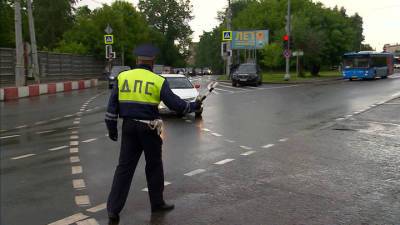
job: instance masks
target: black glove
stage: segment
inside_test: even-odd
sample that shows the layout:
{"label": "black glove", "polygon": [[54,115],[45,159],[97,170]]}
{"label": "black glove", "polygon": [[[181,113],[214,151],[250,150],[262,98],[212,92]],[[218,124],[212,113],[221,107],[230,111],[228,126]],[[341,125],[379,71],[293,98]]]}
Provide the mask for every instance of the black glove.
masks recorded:
{"label": "black glove", "polygon": [[109,130],[108,134],[109,132],[109,138],[113,141],[117,141],[118,139],[118,131],[117,129],[113,130],[115,129],[111,130]]}

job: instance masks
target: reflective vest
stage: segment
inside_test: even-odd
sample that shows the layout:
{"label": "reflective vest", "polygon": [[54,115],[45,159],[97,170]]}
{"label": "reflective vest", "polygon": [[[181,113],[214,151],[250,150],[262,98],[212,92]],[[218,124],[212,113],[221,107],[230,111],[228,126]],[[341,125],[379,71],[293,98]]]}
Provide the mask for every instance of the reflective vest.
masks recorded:
{"label": "reflective vest", "polygon": [[152,72],[144,69],[135,69],[133,70],[126,71],[118,75],[118,91],[119,93],[118,98],[120,102],[129,102],[145,104],[156,105],[160,104],[160,94],[162,86],[165,80],[166,79]]}

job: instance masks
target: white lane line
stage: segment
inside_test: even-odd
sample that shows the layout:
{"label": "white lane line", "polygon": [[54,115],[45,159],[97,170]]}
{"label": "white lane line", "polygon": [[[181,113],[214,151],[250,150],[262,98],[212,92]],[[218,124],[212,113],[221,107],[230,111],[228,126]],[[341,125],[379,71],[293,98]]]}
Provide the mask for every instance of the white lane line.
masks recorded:
{"label": "white lane line", "polygon": [[0,137],[0,139],[4,139],[18,137],[22,135],[8,135],[10,136],[6,136]]}
{"label": "white lane line", "polygon": [[92,218],[84,220],[81,221],[79,221],[75,224],[80,225],[99,225],[99,224],[96,219]]}
{"label": "white lane line", "polygon": [[74,116],[71,114],[67,114],[69,115],[65,115],[64,118],[68,118]]}
{"label": "white lane line", "polygon": [[36,134],[44,134],[54,132],[57,130],[46,130],[44,131],[36,132]]}
{"label": "white lane line", "polygon": [[79,141],[70,141],[70,146],[78,146],[79,145]]}
{"label": "white lane line", "polygon": [[261,89],[266,90],[279,89],[283,88],[287,88],[300,86],[302,85],[290,85],[286,86],[282,86],[276,87],[265,88],[261,88]]}
{"label": "white lane line", "polygon": [[191,120],[185,120],[185,122],[189,123],[193,123],[192,122]]}
{"label": "white lane line", "polygon": [[47,122],[45,121],[39,121],[35,123],[35,125],[39,125],[44,124]]}
{"label": "white lane line", "polygon": [[235,141],[233,140],[228,139],[224,139],[225,141],[231,143],[235,143]]}
{"label": "white lane line", "polygon": [[74,174],[78,174],[82,173],[82,167],[80,166],[72,166],[71,169],[71,173]]}
{"label": "white lane line", "polygon": [[234,93],[236,92],[228,90],[217,88],[213,88],[216,90],[225,92]]}
{"label": "white lane line", "polygon": [[92,142],[98,139],[96,138],[90,138],[92,139],[88,139],[81,142],[88,143]]}
{"label": "white lane line", "polygon": [[400,92],[396,92],[398,93],[394,93],[391,97],[395,97],[400,96]]}
{"label": "white lane line", "polygon": [[247,151],[249,152],[245,152],[239,155],[246,156],[251,155],[252,154],[256,152],[257,151]]}
{"label": "white lane line", "polygon": [[80,124],[80,121],[73,121],[73,124]]}
{"label": "white lane line", "polygon": [[75,203],[79,206],[86,206],[90,205],[90,200],[88,195],[77,195],[79,196],[75,196]]}
{"label": "white lane line", "polygon": [[78,213],[73,215],[57,221],[52,223],[47,224],[50,225],[67,225],[72,224],[85,219],[89,218],[89,216],[87,216],[81,213]]}
{"label": "white lane line", "polygon": [[346,115],[345,118],[349,118],[353,116],[352,114],[348,114],[350,115]]}
{"label": "white lane line", "polygon": [[346,119],[344,118],[337,118],[336,121],[340,121]]}
{"label": "white lane line", "polygon": [[278,140],[280,141],[278,142],[285,142],[289,139],[287,138],[283,138]]}
{"label": "white lane line", "polygon": [[37,154],[25,154],[27,155],[23,155],[11,158],[12,160],[16,160],[30,157],[35,155]]}
{"label": "white lane line", "polygon": [[219,86],[230,89],[244,90],[247,91],[248,89],[238,87],[234,87],[226,85],[220,83],[218,86]]}
{"label": "white lane line", "polygon": [[76,189],[82,189],[86,188],[86,187],[85,183],[83,179],[73,179],[73,188]]}
{"label": "white lane line", "polygon": [[103,203],[96,206],[88,209],[86,211],[94,213],[98,212],[102,210],[106,209],[106,203]]}
{"label": "white lane line", "polygon": [[268,144],[261,147],[265,149],[273,147],[275,145],[273,144]]}
{"label": "white lane line", "polygon": [[53,121],[61,119],[60,117],[58,117],[50,119],[50,121]]}
{"label": "white lane line", "polygon": [[221,134],[213,132],[214,133],[210,133],[214,136],[219,137],[223,136]]}
{"label": "white lane line", "polygon": [[214,90],[212,93],[213,94],[219,95],[220,93]]}
{"label": "white lane line", "polygon": [[86,110],[86,112],[89,112],[93,110],[94,109],[90,109]]}
{"label": "white lane line", "polygon": [[70,158],[70,162],[73,163],[75,163],[80,162],[80,158],[77,156],[71,156]]}
{"label": "white lane line", "polygon": [[219,161],[213,164],[217,165],[222,165],[230,162],[236,160],[234,159],[228,159],[230,158]]}
{"label": "white lane line", "polygon": [[202,173],[206,171],[205,169],[197,169],[195,170],[194,170],[190,172],[183,174],[186,176],[192,176]]}
{"label": "white lane line", "polygon": [[74,140],[79,139],[79,136],[77,135],[73,135],[69,137],[71,138],[69,139]]}
{"label": "white lane line", "polygon": [[253,148],[246,146],[238,146],[241,148],[247,150],[251,150]]}
{"label": "white lane line", "polygon": [[80,128],[75,126],[73,127],[68,128],[69,130],[78,129]]}
{"label": "white lane line", "polygon": [[3,130],[5,129],[1,130],[0,131],[1,132],[6,132],[8,130]]}
{"label": "white lane line", "polygon": [[201,129],[206,132],[209,132],[210,130],[206,128]]}
{"label": "white lane line", "polygon": [[71,131],[71,134],[78,134],[79,132],[75,130],[76,131]]}
{"label": "white lane line", "polygon": [[[164,184],[164,186],[167,186],[171,184],[171,182],[165,181]],[[148,192],[148,188],[143,188],[142,191],[147,192]]]}
{"label": "white lane line", "polygon": [[20,125],[22,126],[15,127],[15,129],[19,129],[29,127],[26,125]]}
{"label": "white lane line", "polygon": [[60,147],[56,147],[48,149],[50,151],[55,151],[63,149],[68,148],[68,146],[58,146]]}
{"label": "white lane line", "polygon": [[79,151],[80,150],[76,147],[77,148],[70,148],[70,153],[78,153]]}

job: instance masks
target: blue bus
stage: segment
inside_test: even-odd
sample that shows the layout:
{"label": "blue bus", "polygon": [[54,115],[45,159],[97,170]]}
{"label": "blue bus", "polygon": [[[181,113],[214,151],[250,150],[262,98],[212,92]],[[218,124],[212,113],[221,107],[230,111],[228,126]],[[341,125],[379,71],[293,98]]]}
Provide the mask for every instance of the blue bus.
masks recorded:
{"label": "blue bus", "polygon": [[356,79],[375,79],[377,76],[383,79],[394,73],[393,68],[394,58],[393,54],[384,52],[382,53],[367,51],[362,51],[360,52],[353,52],[344,54],[343,59],[343,71],[342,69],[343,78],[351,80]]}

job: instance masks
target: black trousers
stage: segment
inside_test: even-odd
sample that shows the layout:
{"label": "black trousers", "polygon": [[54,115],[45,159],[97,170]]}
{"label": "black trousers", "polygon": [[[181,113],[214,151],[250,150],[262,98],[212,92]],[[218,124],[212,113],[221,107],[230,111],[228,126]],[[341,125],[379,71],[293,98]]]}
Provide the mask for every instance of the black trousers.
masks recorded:
{"label": "black trousers", "polygon": [[132,180],[137,164],[142,153],[144,150],[145,159],[146,163],[145,170],[149,193],[150,202],[152,206],[156,206],[164,204],[163,196],[164,184],[164,176],[162,158],[162,140],[155,130],[151,130],[147,124],[128,119],[124,119],[122,127],[122,136],[119,163],[115,172],[111,191],[107,203],[107,209],[109,213],[119,214],[125,204],[130,188]]}

